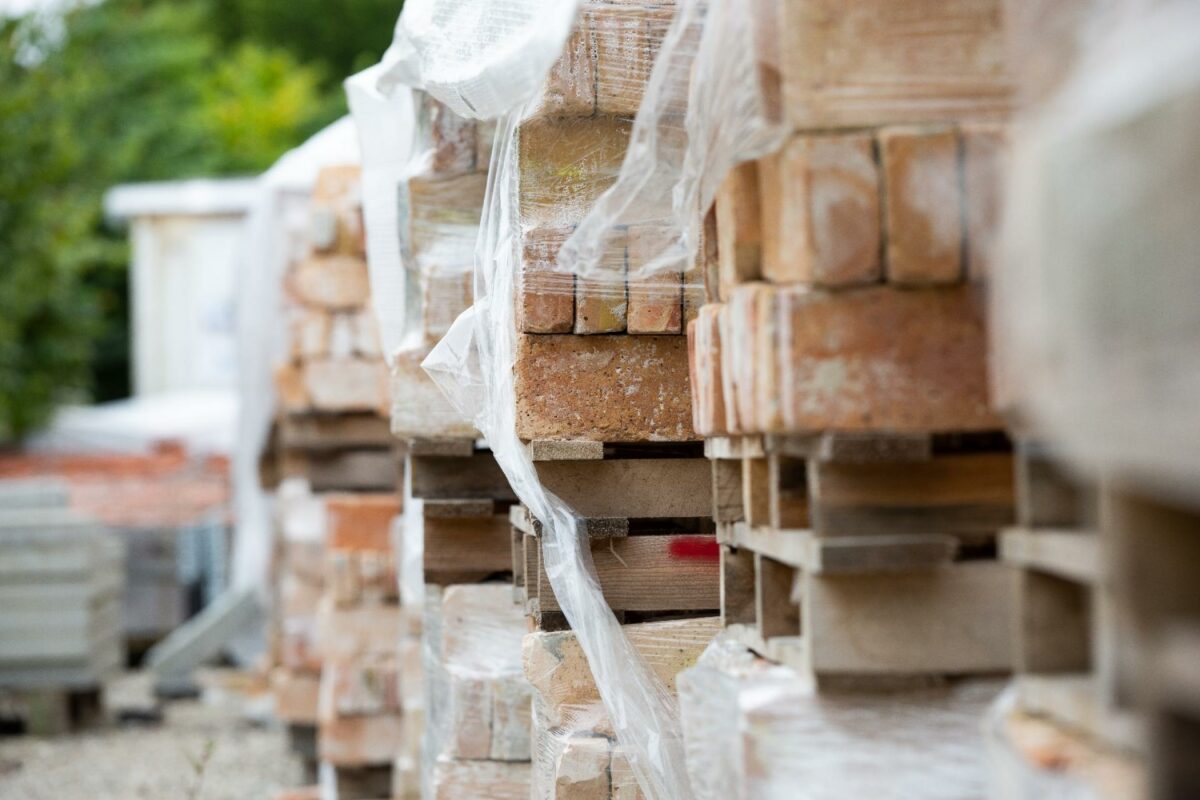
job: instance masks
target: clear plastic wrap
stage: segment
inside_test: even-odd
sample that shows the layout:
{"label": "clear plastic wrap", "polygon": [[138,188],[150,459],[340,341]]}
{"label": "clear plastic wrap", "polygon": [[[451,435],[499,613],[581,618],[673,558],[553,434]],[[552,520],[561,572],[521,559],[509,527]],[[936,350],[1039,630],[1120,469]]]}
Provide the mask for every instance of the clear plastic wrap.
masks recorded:
{"label": "clear plastic wrap", "polygon": [[[570,313],[570,324],[555,321],[547,331],[639,333],[638,323],[628,327],[639,294],[627,288],[627,261],[643,261],[638,248],[658,251],[662,238],[656,224],[608,249],[608,275],[580,282],[552,263],[556,246],[617,176],[630,134],[630,121],[674,10],[666,3],[589,2],[576,20],[573,3],[427,2],[406,7],[381,89],[396,80],[425,89],[461,115],[496,116],[501,109],[474,263],[474,305],[453,326],[423,364],[456,405],[485,434],[517,495],[543,525],[543,558],[559,604],[580,641],[617,740],[646,795],[657,799],[690,797],[675,699],[625,636],[603,598],[590,567],[590,550],[575,537],[574,513],[542,487],[518,434],[513,367],[526,313],[518,320],[518,278],[530,260],[551,275],[544,291],[557,312]],[[648,332],[680,334],[687,305],[684,289],[701,283],[678,274],[643,296],[664,299],[646,312]],[[669,423],[652,429],[654,435],[691,439],[690,426]],[[512,64],[539,72],[535,82],[511,78]],[[688,407],[685,374],[672,391]],[[635,265],[635,277],[647,274]]]}
{"label": "clear plastic wrap", "polygon": [[809,800],[855,797],[888,798],[960,798],[986,795],[980,719],[1003,685],[1000,681],[978,680],[922,689],[884,691],[823,690],[819,694],[789,668],[772,665],[722,636],[713,642],[697,666],[680,675],[678,683],[687,739],[687,761],[696,798],[700,800]]}
{"label": "clear plastic wrap", "polygon": [[526,629],[522,610],[512,602],[511,587],[503,584],[474,584],[429,589],[424,608],[423,645],[428,714],[423,743],[424,796],[429,798],[449,796],[439,784],[443,779],[438,770],[451,762],[491,761],[496,762],[528,762],[530,758],[530,727],[531,689],[521,669],[521,639]]}

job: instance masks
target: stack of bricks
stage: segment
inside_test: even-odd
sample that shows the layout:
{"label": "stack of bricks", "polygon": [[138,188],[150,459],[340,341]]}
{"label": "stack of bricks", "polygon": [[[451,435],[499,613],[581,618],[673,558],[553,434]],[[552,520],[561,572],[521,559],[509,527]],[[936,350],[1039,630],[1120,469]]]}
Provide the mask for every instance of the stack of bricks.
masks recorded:
{"label": "stack of bricks", "polygon": [[302,481],[286,481],[276,494],[276,537],[272,568],[272,665],[270,680],[276,718],[287,726],[291,748],[304,764],[307,777],[315,781],[317,760],[316,743],[317,712],[321,665],[316,639],[316,619],[325,581],[324,542],[325,500],[311,494]]}
{"label": "stack of bricks", "polygon": [[279,406],[270,451],[263,456],[273,479],[304,477],[317,490],[377,490],[396,485],[398,462],[391,450],[387,426],[388,393],[387,374],[370,297],[360,198],[360,169],[356,166],[325,167],[318,175],[307,218],[284,277],[284,298],[288,332],[287,360],[275,367],[274,380]]}
{"label": "stack of bricks", "polygon": [[401,700],[403,618],[398,601],[397,559],[393,541],[393,523],[401,508],[395,494],[343,494],[326,496],[325,589],[319,605],[317,621],[317,649],[322,663],[318,703],[317,748],[323,784],[331,787],[336,800],[373,800],[392,797],[394,763],[401,751],[405,734]]}
{"label": "stack of bricks", "polygon": [[492,124],[463,119],[425,93],[417,91],[418,119],[414,152],[400,186],[401,248],[406,273],[405,338],[393,361],[391,385],[393,430],[399,437],[450,438],[474,436],[473,426],[460,418],[420,366],[430,350],[473,301],[474,252],[486,186],[494,129]]}
{"label": "stack of bricks", "polygon": [[552,69],[537,107],[517,130],[518,212],[514,234],[521,241],[517,299],[516,389],[518,406],[517,431],[522,440],[586,439],[596,441],[685,441],[694,438],[689,422],[684,327],[701,303],[699,274],[692,272],[629,281],[663,245],[660,227],[630,225],[608,231],[598,274],[584,278],[559,270],[557,252],[600,194],[612,184],[620,169],[646,81],[675,9],[668,2],[585,2],[562,57]]}
{"label": "stack of bricks", "polygon": [[487,797],[496,800],[526,800],[530,795],[530,726],[531,688],[521,670],[520,649],[525,626],[521,612],[510,603],[509,587],[501,582],[427,587],[424,614],[424,663],[427,693],[427,719],[423,757],[424,796],[436,800],[456,800],[463,797]]}
{"label": "stack of bricks", "polygon": [[[574,29],[538,100],[515,133],[517,212],[511,235],[520,242],[515,305],[515,357],[516,433],[532,458],[540,483],[572,511],[574,528],[557,534],[585,539],[605,601],[638,643],[669,690],[678,671],[693,662],[717,627],[714,620],[719,604],[717,549],[710,514],[711,475],[691,423],[685,330],[704,298],[698,269],[646,277],[646,267],[667,242],[660,222],[614,226],[606,232],[597,271],[575,276],[558,265],[559,249],[619,172],[651,69],[676,10],[671,2],[584,1]],[[525,674],[535,687],[533,796],[547,798],[634,798],[642,796],[550,581],[543,545],[544,524],[521,505],[511,511],[514,592],[534,631],[525,641]]]}
{"label": "stack of bricks", "polygon": [[[761,41],[775,41],[759,74],[777,122],[791,132],[775,154],[735,168],[722,185],[707,223],[717,245],[703,263],[707,302],[689,328],[695,429],[704,436],[714,475],[713,513],[721,543],[722,619],[730,634],[755,653],[795,669],[795,680],[833,688],[848,682],[897,684],[1007,671],[1013,649],[1007,621],[1013,590],[1004,566],[995,557],[996,535],[1013,517],[1012,449],[989,402],[987,336],[981,295],[993,261],[1009,95],[1000,0],[946,6],[930,0],[784,0],[748,10]],[[745,792],[747,774],[730,778]]]}
{"label": "stack of bricks", "polygon": [[[533,774],[533,797],[567,800],[646,800],[627,756],[617,741],[616,731],[603,704],[577,636],[569,631],[529,633],[523,640],[523,672],[533,688],[533,751],[536,762]],[[713,617],[626,625],[625,631],[639,656],[647,663],[668,693],[675,695],[677,674],[694,664],[720,629],[719,620]]]}

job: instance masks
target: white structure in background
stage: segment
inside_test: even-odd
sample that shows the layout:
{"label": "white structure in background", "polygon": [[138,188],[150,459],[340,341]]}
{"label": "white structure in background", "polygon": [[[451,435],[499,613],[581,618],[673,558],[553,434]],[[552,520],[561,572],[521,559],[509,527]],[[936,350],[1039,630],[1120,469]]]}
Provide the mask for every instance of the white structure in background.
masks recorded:
{"label": "white structure in background", "polygon": [[132,252],[130,281],[132,305],[133,384],[135,396],[220,389],[234,392],[238,379],[238,359],[236,310],[238,278],[245,242],[246,218],[258,191],[258,180],[228,179],[118,185],[105,198],[105,213],[110,220],[129,223]]}

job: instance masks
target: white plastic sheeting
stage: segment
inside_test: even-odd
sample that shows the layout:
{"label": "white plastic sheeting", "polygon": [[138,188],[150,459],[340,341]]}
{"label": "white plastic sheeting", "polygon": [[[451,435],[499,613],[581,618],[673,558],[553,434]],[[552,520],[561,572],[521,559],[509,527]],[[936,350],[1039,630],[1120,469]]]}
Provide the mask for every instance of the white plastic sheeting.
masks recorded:
{"label": "white plastic sheeting", "polygon": [[335,122],[286,155],[260,178],[258,195],[247,218],[247,228],[237,301],[239,352],[239,412],[237,446],[233,467],[237,528],[233,554],[232,583],[235,589],[255,589],[266,602],[272,536],[270,503],[259,482],[258,459],[265,446],[277,400],[272,382],[273,366],[283,358],[286,341],[282,300],[282,277],[295,242],[304,240],[300,233],[308,217],[308,203],[318,172],[326,166],[360,163],[359,149],[353,122],[348,117]]}
{"label": "white plastic sheeting", "polygon": [[[520,260],[516,131],[522,119],[534,110],[549,69],[559,59],[576,18],[578,3],[567,0],[410,0],[398,22],[395,42],[380,66],[351,82],[352,97],[358,81],[397,108],[413,106],[405,87],[421,88],[462,116],[498,120],[489,181],[475,261],[475,306],[458,320],[424,364],[458,409],[483,432],[520,499],[544,525],[543,558],[555,593],[586,654],[621,747],[646,794],[656,800],[691,797],[676,702],[634,650],[604,600],[592,569],[589,549],[574,536],[571,511],[542,487],[525,449],[516,436],[513,370],[517,326],[514,317],[515,281]],[[651,77],[620,180],[581,226],[559,269],[594,274],[600,242],[614,226],[649,220],[668,227],[661,258],[649,259],[644,272],[681,271],[697,249],[699,219],[729,166],[769,151],[779,133],[769,118],[769,102],[761,95],[753,36],[741,5],[730,0],[682,2]],[[398,302],[380,310],[385,330],[404,327]],[[387,203],[395,185],[367,188],[365,203]]]}

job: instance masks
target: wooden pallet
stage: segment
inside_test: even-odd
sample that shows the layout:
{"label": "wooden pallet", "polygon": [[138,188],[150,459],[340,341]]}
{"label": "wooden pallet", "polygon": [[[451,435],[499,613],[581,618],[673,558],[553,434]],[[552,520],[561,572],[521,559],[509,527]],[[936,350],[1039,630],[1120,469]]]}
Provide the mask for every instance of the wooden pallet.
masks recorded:
{"label": "wooden pallet", "polygon": [[1099,487],[1072,474],[1041,444],[1025,441],[1018,445],[1016,463],[1018,510],[1017,525],[1004,531],[1000,540],[1001,559],[1017,572],[1016,633],[1017,702],[1022,711],[1052,719],[1117,747],[1138,747],[1142,737],[1139,721],[1118,707],[1115,685],[1117,662],[1113,609],[1104,586],[1105,546],[1100,531],[1101,495]]}
{"label": "wooden pallet", "polygon": [[751,649],[823,681],[1005,672],[1011,667],[1011,639],[1004,624],[1012,592],[1007,570],[995,558],[995,532],[1013,519],[1012,460],[1005,438],[995,436],[857,435],[829,434],[809,435],[708,439],[705,449],[712,460],[714,508],[721,548],[721,596],[724,624]]}
{"label": "wooden pallet", "polygon": [[405,488],[411,497],[422,501],[425,583],[444,586],[459,583],[472,583],[507,576],[511,568],[509,509],[516,501],[516,496],[491,452],[470,438],[410,439],[405,442],[407,479]]}

